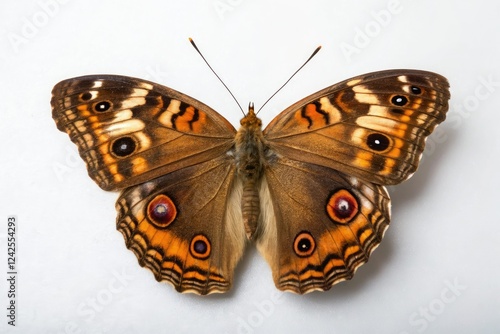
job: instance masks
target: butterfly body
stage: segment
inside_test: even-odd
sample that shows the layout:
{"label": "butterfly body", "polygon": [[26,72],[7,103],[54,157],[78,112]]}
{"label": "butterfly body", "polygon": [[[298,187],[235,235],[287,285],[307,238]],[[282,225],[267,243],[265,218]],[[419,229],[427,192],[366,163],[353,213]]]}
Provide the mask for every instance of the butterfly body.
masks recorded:
{"label": "butterfly body", "polygon": [[262,122],[256,115],[251,104],[248,114],[241,120],[241,126],[235,138],[235,162],[237,170],[237,176],[241,179],[243,187],[242,192],[242,201],[241,208],[246,235],[249,239],[253,239],[256,232],[260,214],[260,207],[259,188],[261,179],[266,162],[265,158],[266,147],[265,140],[262,133]]}
{"label": "butterfly body", "polygon": [[217,112],[197,100],[167,87],[143,80],[121,76],[95,75],[64,80],[54,87],[52,100],[53,116],[59,129],[67,133],[78,146],[91,178],[104,190],[122,190],[117,202],[117,229],[123,234],[127,247],[135,253],[140,264],[150,269],[157,280],[171,283],[178,291],[205,294],[228,291],[232,284],[234,270],[248,243],[254,243],[271,267],[275,284],[279,289],[299,293],[330,289],[335,283],[351,278],[358,267],[367,261],[371,253],[379,244],[390,221],[390,198],[384,186],[403,182],[416,170],[427,137],[444,118],[448,107],[449,91],[446,79],[434,73],[414,70],[389,70],[362,75],[324,89],[292,105],[275,118],[264,130],[251,105],[238,131]]}

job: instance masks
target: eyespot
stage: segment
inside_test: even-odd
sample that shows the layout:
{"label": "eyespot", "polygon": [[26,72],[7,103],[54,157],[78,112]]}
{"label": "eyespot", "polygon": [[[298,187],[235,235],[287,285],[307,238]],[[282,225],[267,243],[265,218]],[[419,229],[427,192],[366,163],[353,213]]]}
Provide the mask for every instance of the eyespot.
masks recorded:
{"label": "eyespot", "polygon": [[83,101],[88,101],[92,99],[92,94],[89,92],[85,92],[81,94],[80,95],[80,99]]}
{"label": "eyespot", "polygon": [[147,206],[146,214],[149,219],[149,221],[159,228],[165,228],[169,226],[175,219],[177,215],[177,210],[175,205],[171,198],[161,193],[151,200]]}
{"label": "eyespot", "polygon": [[94,105],[94,111],[99,112],[105,112],[109,110],[111,108],[112,104],[111,102],[107,101],[100,101]]}
{"label": "eyespot", "polygon": [[315,250],[316,244],[316,243],[313,237],[310,233],[306,231],[302,231],[295,237],[293,247],[295,254],[300,257],[308,257],[312,255]]}
{"label": "eyespot", "polygon": [[421,88],[416,86],[411,86],[410,89],[412,93],[416,95],[420,95],[422,92]]}
{"label": "eyespot", "polygon": [[190,252],[192,256],[198,259],[204,260],[208,258],[210,256],[211,250],[211,245],[208,238],[202,234],[198,234],[193,237],[190,244]]}
{"label": "eyespot", "polygon": [[359,202],[355,196],[348,190],[344,189],[339,189],[332,194],[328,199],[326,207],[326,210],[329,217],[331,219],[335,222],[343,224],[348,223],[353,220],[359,211]]}
{"label": "eyespot", "polygon": [[369,148],[373,149],[371,150],[380,151],[378,152],[384,151],[389,147],[390,143],[390,139],[385,135],[378,133],[373,133],[369,135],[368,134],[366,142]]}
{"label": "eyespot", "polygon": [[404,96],[400,95],[396,95],[391,98],[391,103],[397,106],[403,106],[407,104],[408,103],[408,99]]}
{"label": "eyespot", "polygon": [[119,157],[125,157],[130,155],[135,151],[137,146],[136,142],[132,137],[126,136],[127,137],[122,137],[117,139],[112,143],[111,148],[111,152],[115,155]]}

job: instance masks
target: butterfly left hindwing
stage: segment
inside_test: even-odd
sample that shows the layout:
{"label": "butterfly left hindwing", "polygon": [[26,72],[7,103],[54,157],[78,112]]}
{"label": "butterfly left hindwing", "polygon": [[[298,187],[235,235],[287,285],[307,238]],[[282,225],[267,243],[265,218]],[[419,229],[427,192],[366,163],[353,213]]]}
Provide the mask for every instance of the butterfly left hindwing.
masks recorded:
{"label": "butterfly left hindwing", "polygon": [[193,166],[186,167],[142,184],[128,188],[119,196],[116,206],[118,212],[117,228],[124,236],[127,247],[135,253],[141,266],[146,266],[153,272],[157,280],[170,282],[179,292],[192,292],[203,295],[215,292],[223,292],[230,289],[234,270],[243,253],[246,239],[239,215],[239,202],[234,202],[237,198],[233,193],[239,190],[234,183],[234,167],[226,156]]}
{"label": "butterfly left hindwing", "polygon": [[123,190],[116,205],[118,211],[117,228],[124,236],[127,247],[135,253],[141,265],[150,268],[157,280],[170,282],[178,291],[205,294],[227,291],[231,287],[235,267],[242,254],[247,241],[252,240],[271,266],[275,283],[279,289],[300,293],[330,289],[335,283],[351,278],[357,268],[368,260],[370,254],[379,244],[390,220],[390,200],[384,186],[403,182],[416,170],[428,136],[444,118],[448,108],[449,88],[446,78],[430,72],[411,70],[391,70],[371,73],[343,81],[300,100],[277,116],[264,130],[252,107],[242,121],[238,132],[219,114],[201,102],[167,87],[138,79],[118,76],[88,76],[65,80],[54,87],[52,100],[53,116],[59,129],[67,133],[77,145],[92,179],[104,190]]}

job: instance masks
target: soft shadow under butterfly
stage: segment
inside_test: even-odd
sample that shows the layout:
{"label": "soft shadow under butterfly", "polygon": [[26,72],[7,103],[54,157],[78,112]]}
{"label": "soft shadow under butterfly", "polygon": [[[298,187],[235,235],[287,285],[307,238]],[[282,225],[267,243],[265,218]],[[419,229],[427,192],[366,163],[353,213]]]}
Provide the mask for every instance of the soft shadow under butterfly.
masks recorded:
{"label": "soft shadow under butterfly", "polygon": [[336,283],[351,278],[358,267],[367,261],[371,252],[379,245],[390,220],[390,198],[384,186],[402,182],[415,172],[427,137],[444,118],[448,109],[449,85],[445,78],[434,73],[415,70],[389,70],[362,75],[328,87],[297,102],[278,115],[264,130],[251,105],[238,131],[225,119],[210,107],[173,89],[140,79],[109,75],[92,75],[65,80],[54,86],[52,102],[53,116],[59,130],[68,133],[86,163],[90,177],[104,190],[122,190],[117,203],[117,228],[124,236],[127,247],[135,253],[141,266],[149,267],[158,281],[168,281],[179,291],[205,295],[230,290],[234,271],[248,241],[254,242],[271,267],[276,287],[301,294],[317,290],[328,290]]}

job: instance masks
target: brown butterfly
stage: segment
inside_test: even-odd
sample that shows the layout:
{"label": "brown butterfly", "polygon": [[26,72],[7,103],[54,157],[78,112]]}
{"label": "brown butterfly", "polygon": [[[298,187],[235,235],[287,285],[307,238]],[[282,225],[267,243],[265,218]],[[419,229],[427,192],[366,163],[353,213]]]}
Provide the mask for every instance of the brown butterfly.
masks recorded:
{"label": "brown butterfly", "polygon": [[86,163],[90,177],[104,190],[122,190],[116,205],[118,211],[117,228],[124,236],[127,247],[135,253],[141,266],[149,267],[158,281],[169,281],[179,292],[193,292],[202,295],[230,290],[234,271],[248,241],[253,241],[272,268],[274,280],[277,288],[302,294],[316,290],[328,290],[336,283],[351,278],[358,267],[367,261],[371,252],[379,245],[390,220],[390,198],[384,186],[402,182],[415,172],[427,138],[436,126],[445,119],[450,94],[447,80],[438,74],[415,70],[389,70],[362,75],[326,88],[299,101],[282,112],[263,130],[251,104],[237,132],[230,123],[210,107],[173,89],[140,79],[109,75],[92,75],[62,81],[54,87],[52,100],[53,116],[59,130],[68,133]]}

